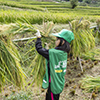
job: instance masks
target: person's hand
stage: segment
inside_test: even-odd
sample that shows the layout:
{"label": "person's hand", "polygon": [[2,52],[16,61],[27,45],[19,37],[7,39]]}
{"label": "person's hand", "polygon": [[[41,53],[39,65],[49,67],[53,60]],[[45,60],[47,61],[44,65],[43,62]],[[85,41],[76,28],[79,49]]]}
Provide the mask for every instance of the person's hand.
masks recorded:
{"label": "person's hand", "polygon": [[37,38],[41,38],[41,35],[39,30],[38,29],[36,34]]}

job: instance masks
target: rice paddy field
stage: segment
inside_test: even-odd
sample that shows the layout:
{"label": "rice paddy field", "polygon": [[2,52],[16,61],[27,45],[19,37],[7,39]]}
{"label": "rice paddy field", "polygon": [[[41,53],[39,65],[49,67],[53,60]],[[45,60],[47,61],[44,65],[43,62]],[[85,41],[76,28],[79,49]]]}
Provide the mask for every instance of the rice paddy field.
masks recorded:
{"label": "rice paddy field", "polygon": [[76,7],[75,9],[71,9],[71,6],[69,2],[67,3],[62,3],[48,2],[50,3],[42,2],[43,3],[39,2],[29,2],[27,3],[23,2],[7,1],[3,1],[1,0],[0,3],[0,10],[1,8],[0,17],[0,22],[3,23],[9,23],[13,22],[12,23],[16,22],[16,20],[20,20],[24,17],[30,21],[32,25],[33,24],[37,24],[35,23],[42,24],[43,21],[53,21],[55,23],[67,24],[69,20],[70,21],[71,21],[75,19],[80,19],[82,16],[85,20],[86,19],[92,22],[95,22],[96,19],[100,17],[100,8],[92,7],[92,8],[88,6],[83,7],[81,6]]}
{"label": "rice paddy field", "polygon": [[[62,29],[67,29],[72,30],[75,36],[75,40],[71,44],[72,49],[68,57],[67,66],[67,71],[65,77],[65,85],[63,91],[60,96],[60,100],[100,100],[100,7],[78,6],[74,9],[71,8],[70,2],[43,2],[27,0],[16,0],[18,1],[10,0],[0,0],[0,100],[45,100],[45,95],[47,90],[41,88],[42,83],[42,79],[44,75],[45,71],[45,59],[37,53],[35,48],[36,36],[35,38],[36,29],[39,29],[42,35],[42,44],[44,48],[46,48],[45,43],[50,43],[49,49],[55,47],[54,43],[56,39],[51,36],[51,33],[55,33],[60,31]],[[98,27],[93,29],[89,28],[94,26]],[[80,23],[81,17],[82,19]]]}

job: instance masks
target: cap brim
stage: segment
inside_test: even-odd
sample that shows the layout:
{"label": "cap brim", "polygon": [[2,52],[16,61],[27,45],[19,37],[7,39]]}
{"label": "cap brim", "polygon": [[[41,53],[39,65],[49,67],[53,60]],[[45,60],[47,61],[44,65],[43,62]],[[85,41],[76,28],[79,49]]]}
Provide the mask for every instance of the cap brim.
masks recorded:
{"label": "cap brim", "polygon": [[53,36],[59,37],[61,36],[57,33],[52,33]]}

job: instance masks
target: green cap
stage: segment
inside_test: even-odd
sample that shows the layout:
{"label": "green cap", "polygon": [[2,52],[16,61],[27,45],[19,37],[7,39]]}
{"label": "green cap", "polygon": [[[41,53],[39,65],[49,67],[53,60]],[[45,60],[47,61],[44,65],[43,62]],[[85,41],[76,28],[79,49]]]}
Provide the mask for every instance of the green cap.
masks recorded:
{"label": "green cap", "polygon": [[56,34],[53,33],[51,34],[57,37],[63,38],[64,39],[68,42],[71,43],[72,40],[74,40],[74,36],[73,32],[66,29],[62,29],[59,33],[54,33]]}

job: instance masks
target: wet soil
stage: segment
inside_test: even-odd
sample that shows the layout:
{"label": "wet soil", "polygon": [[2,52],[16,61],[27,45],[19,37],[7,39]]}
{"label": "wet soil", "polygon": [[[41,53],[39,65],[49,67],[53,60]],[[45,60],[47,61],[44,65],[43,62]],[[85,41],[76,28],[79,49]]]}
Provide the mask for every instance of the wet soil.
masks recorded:
{"label": "wet soil", "polygon": [[[87,60],[82,60],[83,73],[79,65],[79,62],[76,60],[72,60],[70,64],[68,61],[67,72],[65,76],[65,86],[61,94],[60,95],[60,100],[100,100],[100,93],[96,94],[97,95],[96,98],[93,99],[92,97],[92,93],[88,93],[84,91],[84,90],[80,88],[80,82],[78,82],[84,78],[84,77],[89,76],[96,76],[100,75],[100,62],[98,61],[99,62],[95,65],[93,66],[95,67],[90,67],[92,66],[90,65],[95,63],[95,61]],[[46,90],[39,95],[33,97],[34,99],[35,100],[45,100],[45,96]]]}

